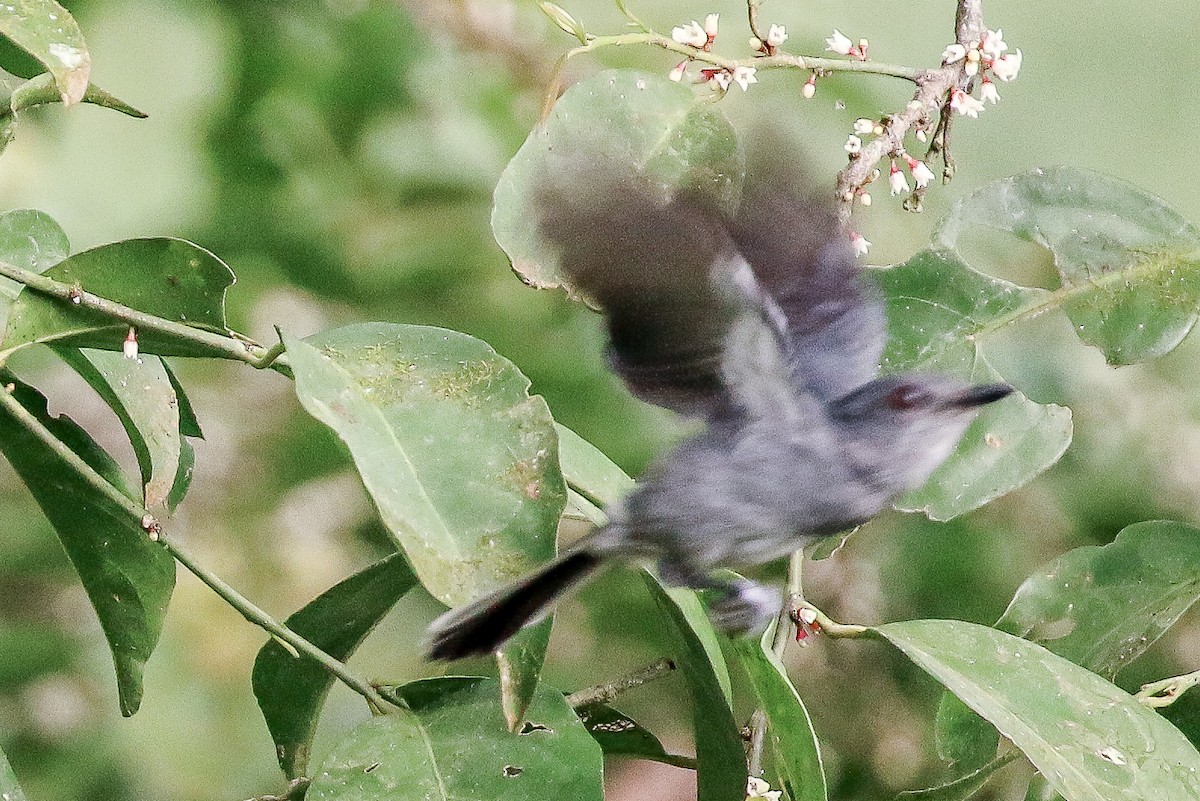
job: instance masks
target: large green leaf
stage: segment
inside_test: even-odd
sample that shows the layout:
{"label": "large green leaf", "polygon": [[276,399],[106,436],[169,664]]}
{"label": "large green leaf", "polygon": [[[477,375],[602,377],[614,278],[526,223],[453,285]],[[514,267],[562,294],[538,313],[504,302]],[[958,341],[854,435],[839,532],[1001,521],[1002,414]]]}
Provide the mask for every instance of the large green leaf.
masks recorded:
{"label": "large green leaf", "polygon": [[530,724],[517,733],[509,730],[496,705],[497,681],[469,676],[420,680],[394,690],[410,707],[370,719],[338,742],[315,775],[306,797],[310,801],[497,801],[546,801],[550,799],[602,801],[602,752],[558,691],[541,684],[528,711]]}
{"label": "large green leaf", "polygon": [[[1200,597],[1200,528],[1171,521],[1146,521],[1128,526],[1108,545],[1076,548],[1035,571],[1020,587],[995,628],[1038,643],[1054,653],[1110,679],[1157,641]],[[969,757],[960,748],[942,757],[962,762],[967,769],[979,765],[995,754],[997,738],[993,727],[949,697],[943,699],[937,720],[938,742],[977,743]]]}
{"label": "large green leaf", "polygon": [[[44,272],[67,257],[70,250],[68,239],[56,222],[48,214],[33,210],[13,210],[0,215],[0,260],[17,267],[39,273]],[[22,289],[21,285],[5,277],[0,277],[0,308],[6,309]]]}
{"label": "large green leaf", "polygon": [[144,665],[158,641],[175,580],[174,561],[167,551],[149,539],[139,518],[83,478],[70,462],[38,435],[38,428],[58,439],[125,495],[130,494],[115,462],[80,428],[68,418],[48,416],[46,398],[5,371],[0,374],[0,383],[14,385],[10,398],[24,408],[33,419],[0,405],[0,448],[27,486],[57,532],[96,611],[114,657],[122,715],[132,715],[140,706]]}
{"label": "large green leaf", "polygon": [[26,797],[18,783],[12,768],[7,759],[6,755],[0,752],[0,798],[4,801],[26,801]]}
{"label": "large green leaf", "polygon": [[965,801],[970,798],[983,787],[996,771],[1010,763],[1016,755],[1014,751],[1011,756],[995,757],[977,769],[961,777],[937,786],[919,790],[905,791],[898,794],[893,801]]}
{"label": "large green leaf", "polygon": [[[79,287],[98,296],[168,320],[226,334],[224,307],[226,289],[234,282],[234,275],[218,257],[194,244],[180,239],[157,238],[127,240],[84,251],[68,258],[45,272],[48,277]],[[12,305],[0,356],[36,342],[53,342],[109,350],[121,350],[128,326],[98,312],[26,289]],[[163,355],[226,357],[225,352],[211,349],[190,339],[145,330],[139,334],[141,352]]]}
{"label": "large green leaf", "polygon": [[7,4],[0,5],[0,33],[28,52],[46,66],[53,76],[65,106],[81,101],[88,87],[91,63],[91,57],[81,31],[70,13],[54,0],[8,0]]}
{"label": "large green leaf", "polygon": [[740,730],[732,714],[730,681],[717,635],[696,593],[689,589],[664,587],[648,570],[644,575],[652,595],[669,623],[678,648],[675,658],[691,694],[697,765],[698,801],[744,801],[747,781],[747,768]]}
{"label": "large green leaf", "polygon": [[532,221],[537,219],[535,193],[549,183],[564,188],[589,180],[596,164],[621,165],[622,169],[632,168],[670,189],[699,188],[727,207],[737,203],[743,172],[743,159],[738,140],[722,112],[716,106],[700,101],[688,87],[669,81],[665,76],[627,70],[610,70],[585,78],[570,88],[555,104],[548,119],[533,130],[502,174],[494,192],[493,235],[509,257],[518,276],[539,289],[566,285],[555,250],[541,239]]}
{"label": "large green leaf", "polygon": [[597,448],[570,429],[560,424],[555,424],[558,435],[560,465],[567,485],[586,499],[601,508],[619,502],[631,491],[636,482]]}
{"label": "large green leaf", "polygon": [[1200,597],[1200,528],[1172,521],[1146,521],[1127,526],[1107,545],[1076,548],[1039,569],[1022,584],[995,628],[1042,644],[1056,654],[1110,679],[1159,639]]}
{"label": "large green leaf", "polygon": [[991,628],[958,621],[919,620],[884,625],[872,630],[892,643],[1009,738],[1068,801],[1143,801],[1147,799],[1200,800],[1200,754],[1177,729],[1113,684],[1035,644]]}
{"label": "large green leaf", "polygon": [[[374,323],[344,327],[302,340],[284,336],[299,398],[307,411],[337,432],[348,448],[386,526],[429,592],[450,606],[466,603],[521,575],[554,555],[556,528],[567,496],[556,456],[558,445],[552,419],[543,398],[528,395],[529,380],[481,340],[439,328]],[[530,695],[545,653],[548,621],[524,631],[503,647],[499,659],[505,682],[505,708],[514,726]]]}
{"label": "large green leaf", "polygon": [[[978,339],[990,326],[1042,300],[1046,293],[989,277],[967,267],[954,253],[927,249],[900,266],[873,272],[886,297],[889,339],[882,363],[885,372],[923,370],[954,375],[980,384],[1001,379],[981,354]],[[1011,397],[984,408],[963,437],[955,451],[923,487],[899,498],[897,508],[923,511],[933,519],[946,520],[976,508],[1020,486],[1056,462],[1071,440],[1071,414],[1065,407],[1037,404],[1017,392]]]}
{"label": "large green leaf", "polygon": [[694,759],[668,753],[656,736],[630,717],[606,704],[596,702],[577,707],[575,711],[586,728],[599,745],[606,756],[620,755],[653,761],[694,770],[697,764]]}
{"label": "large green leaf", "polygon": [[162,508],[172,512],[185,493],[190,483],[194,461],[194,453],[184,434],[180,403],[174,383],[162,358],[150,355],[131,360],[120,353],[60,346],[55,351],[92,386],[118,416],[130,439],[141,472],[144,505],[151,510]]}
{"label": "large green leaf", "polygon": [[[275,745],[280,766],[290,779],[306,775],[311,745],[322,706],[334,679],[319,663],[290,652],[275,640],[270,640],[257,654],[252,673],[253,690]],[[335,659],[345,661],[399,599],[415,585],[416,579],[401,554],[393,554],[335,585],[287,619],[286,626]]]}
{"label": "large green leaf", "polygon": [[805,705],[788,677],[787,670],[771,648],[776,626],[774,622],[759,640],[738,637],[732,641],[756,698],[758,707],[766,714],[768,738],[774,752],[776,768],[781,775],[789,797],[794,801],[826,801],[828,794],[818,741]]}
{"label": "large green leaf", "polygon": [[1060,167],[1035,171],[993,182],[959,203],[942,224],[937,237],[946,247],[954,247],[964,230],[975,224],[1003,230],[1048,248],[1052,253],[1064,288],[1045,299],[1047,307],[1063,307],[1082,341],[1101,349],[1110,364],[1128,364],[1156,357],[1173,350],[1193,326],[1200,310],[1200,229],[1175,212],[1161,199],[1117,179],[1084,169]]}

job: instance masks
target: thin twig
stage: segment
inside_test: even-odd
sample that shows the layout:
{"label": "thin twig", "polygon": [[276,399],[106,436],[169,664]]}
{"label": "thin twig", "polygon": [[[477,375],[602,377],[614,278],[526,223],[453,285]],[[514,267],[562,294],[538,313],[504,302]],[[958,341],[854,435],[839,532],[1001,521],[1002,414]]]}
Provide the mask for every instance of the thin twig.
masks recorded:
{"label": "thin twig", "polygon": [[188,551],[162,531],[161,525],[153,515],[114,486],[57,437],[6,390],[0,388],[0,405],[28,431],[65,462],[83,480],[136,521],[147,532],[147,536],[162,546],[181,564],[240,613],[246,619],[320,664],[344,684],[364,697],[374,708],[383,709],[387,704],[383,697],[367,682],[349,671],[348,667],[274,619],[200,564]]}
{"label": "thin twig", "polygon": [[[61,281],[0,261],[0,275],[21,283],[29,289],[59,300],[71,308],[86,308],[135,327],[141,332],[150,331],[190,341],[217,355],[243,362],[260,369],[287,363],[279,358],[281,351],[279,344],[269,349],[250,342],[243,337],[228,336],[143,312],[86,291],[78,286]],[[0,352],[0,362],[21,346]]]}
{"label": "thin twig", "polygon": [[1176,702],[1180,696],[1191,688],[1200,683],[1200,669],[1193,672],[1160,680],[1143,685],[1135,696],[1139,702],[1152,708],[1161,708],[1169,706]]}
{"label": "thin twig", "polygon": [[566,696],[567,704],[576,709],[595,703],[607,703],[625,691],[657,680],[676,670],[676,663],[668,658],[662,658],[647,666],[610,682],[577,691]]}

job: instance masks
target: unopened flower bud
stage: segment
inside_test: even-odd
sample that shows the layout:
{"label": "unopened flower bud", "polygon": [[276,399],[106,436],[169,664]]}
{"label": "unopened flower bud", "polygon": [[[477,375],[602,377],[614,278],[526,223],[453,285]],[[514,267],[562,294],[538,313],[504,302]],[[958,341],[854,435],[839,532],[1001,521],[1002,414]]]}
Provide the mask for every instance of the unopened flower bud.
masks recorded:
{"label": "unopened flower bud", "polygon": [[811,75],[801,89],[802,95],[805,99],[811,99],[815,94],[815,89],[816,75]]}
{"label": "unopened flower bud", "polygon": [[136,329],[131,326],[123,343],[122,350],[125,358],[136,361],[138,358],[139,350]]}
{"label": "unopened flower bud", "polygon": [[853,129],[856,134],[865,135],[872,133],[875,126],[875,122],[869,119],[863,118],[858,118],[853,125]]}
{"label": "unopened flower bud", "polygon": [[719,23],[719,13],[711,13],[705,16],[704,27],[705,34],[709,40],[713,39],[717,36]]}
{"label": "unopened flower bud", "polygon": [[850,135],[844,145],[844,150],[851,155],[855,155],[861,152],[862,148],[862,141],[857,135]]}
{"label": "unopened flower bud", "polygon": [[677,64],[668,74],[669,79],[674,82],[680,82],[684,76],[686,71],[687,63],[688,62],[684,61]]}

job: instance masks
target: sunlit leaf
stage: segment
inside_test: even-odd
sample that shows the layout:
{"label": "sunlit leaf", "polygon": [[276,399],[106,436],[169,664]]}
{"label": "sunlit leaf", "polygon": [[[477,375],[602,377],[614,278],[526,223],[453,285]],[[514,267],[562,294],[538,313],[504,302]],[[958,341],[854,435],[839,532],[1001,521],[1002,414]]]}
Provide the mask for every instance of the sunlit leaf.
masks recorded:
{"label": "sunlit leaf", "polygon": [[317,771],[305,798],[309,801],[376,801],[384,798],[405,801],[487,799],[491,801],[546,801],[550,799],[602,801],[602,751],[557,690],[541,684],[528,711],[528,725],[515,732],[509,731],[498,706],[499,689],[496,680],[470,677],[423,679],[393,690],[410,707],[370,719],[339,741]]}
{"label": "sunlit leaf", "polygon": [[65,106],[81,101],[88,86],[91,64],[91,57],[81,31],[71,14],[54,0],[8,0],[7,4],[0,4],[0,33],[39,60],[52,74]]}
{"label": "sunlit leaf", "polygon": [[619,502],[633,488],[635,481],[593,445],[571,430],[557,423],[560,465],[567,485],[600,508]]}
{"label": "sunlit leaf", "polygon": [[171,512],[189,488],[195,455],[184,435],[179,402],[175,387],[161,358],[149,354],[137,359],[129,359],[118,353],[61,346],[55,351],[92,386],[118,416],[129,437],[140,468],[143,488],[143,503],[149,509],[164,508]]}
{"label": "sunlit leaf", "polygon": [[770,646],[776,629],[773,623],[760,639],[740,638],[731,640],[757,700],[757,707],[767,715],[767,738],[774,751],[776,767],[782,776],[790,798],[794,801],[827,801],[827,787],[818,741],[805,705],[788,677],[786,669]]}
{"label": "sunlit leaf", "polygon": [[1106,680],[1030,642],[984,626],[957,621],[919,620],[884,625],[874,629],[1009,738],[1044,775],[1050,784],[1069,801],[1128,801],[1132,799],[1200,799],[1200,755],[1180,732],[1148,708]]}
{"label": "sunlit leaf", "polygon": [[1043,300],[1048,308],[1064,308],[1082,341],[1101,349],[1110,364],[1128,364],[1154,358],[1172,350],[1192,328],[1200,311],[1200,229],[1169,207],[1164,201],[1123,181],[1073,166],[1035,171],[991,183],[959,203],[943,223],[937,237],[946,247],[954,247],[964,231],[976,225],[1007,231],[1051,250],[1064,288]]}
{"label": "sunlit leaf", "polygon": [[[17,267],[41,274],[68,256],[70,248],[67,236],[53,219],[43,212],[32,210],[15,210],[0,214],[0,260]],[[0,307],[6,310],[22,289],[21,285],[5,277],[0,277]]]}
{"label": "sunlit leaf", "polygon": [[[69,257],[45,272],[47,276],[112,301],[171,321],[225,334],[225,291],[235,280],[229,268],[216,256],[194,244],[179,239],[159,238],[127,240],[98,247]],[[0,355],[40,341],[120,351],[129,326],[99,312],[25,289],[12,305]],[[211,349],[188,338],[145,330],[138,333],[141,352],[165,355],[226,357],[223,351]]]}
{"label": "sunlit leaf", "polygon": [[175,581],[174,561],[165,549],[149,540],[140,519],[87,481],[64,456],[37,435],[36,428],[44,428],[123,493],[130,494],[115,462],[80,428],[67,417],[49,417],[45,397],[3,371],[0,382],[14,385],[10,397],[35,419],[30,419],[0,405],[0,448],[27,486],[55,529],[97,613],[114,658],[122,715],[133,715],[141,703],[144,666],[158,640]]}
{"label": "sunlit leaf", "polygon": [[696,593],[690,589],[664,587],[650,572],[645,572],[646,583],[670,626],[679,650],[673,656],[690,691],[697,756],[698,801],[742,801],[746,795],[747,769],[740,729],[732,714],[730,682],[717,635]]}
{"label": "sunlit leaf", "polygon": [[[557,458],[558,446],[552,419],[543,398],[528,395],[529,380],[482,341],[457,332],[429,327],[373,323],[345,327],[300,340],[285,336],[298,396],[307,411],[335,431],[345,443],[384,523],[430,593],[450,606],[461,605],[523,574],[554,555],[556,528],[567,497]],[[500,663],[505,674],[506,710],[515,721],[533,686],[544,655],[547,623],[520,633],[501,650]]]}
{"label": "sunlit leaf", "polygon": [[[319,664],[303,656],[295,656],[275,640],[270,640],[258,653],[252,673],[254,693],[272,736],[281,768],[289,778],[306,775],[312,740],[320,713],[334,677]],[[398,600],[416,584],[415,577],[402,556],[393,554],[335,585],[288,618],[285,626],[337,660],[345,661]]]}
{"label": "sunlit leaf", "polygon": [[559,187],[590,178],[579,170],[608,162],[634,168],[667,188],[699,187],[722,205],[736,204],[742,179],[743,161],[739,143],[725,116],[715,105],[703,102],[688,88],[659,75],[627,70],[610,70],[584,78],[560,97],[543,125],[536,126],[503,173],[494,192],[493,235],[509,257],[518,276],[539,289],[566,285],[555,250],[539,237],[535,224],[535,195],[549,180]]}
{"label": "sunlit leaf", "polygon": [[[923,370],[958,376],[976,383],[989,383],[1002,379],[983,357],[978,339],[986,331],[1044,297],[1045,291],[1025,288],[973,271],[951,252],[926,250],[901,265],[873,272],[886,297],[889,338],[883,361],[884,372]],[[1071,441],[1071,412],[1062,406],[1037,404],[1019,393],[984,408],[960,441],[956,450],[922,488],[906,494],[896,502],[899,509],[924,512],[934,519],[946,520],[971,510],[1022,485],[1056,462]]]}

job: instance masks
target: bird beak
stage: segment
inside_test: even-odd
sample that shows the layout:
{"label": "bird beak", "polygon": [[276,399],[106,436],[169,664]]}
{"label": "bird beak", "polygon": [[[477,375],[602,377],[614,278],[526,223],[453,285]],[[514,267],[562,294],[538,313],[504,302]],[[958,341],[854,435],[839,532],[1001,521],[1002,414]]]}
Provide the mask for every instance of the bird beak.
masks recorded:
{"label": "bird beak", "polygon": [[947,405],[952,408],[967,409],[979,407],[1002,399],[1013,393],[1014,389],[1006,384],[992,384],[971,387],[949,401]]}

